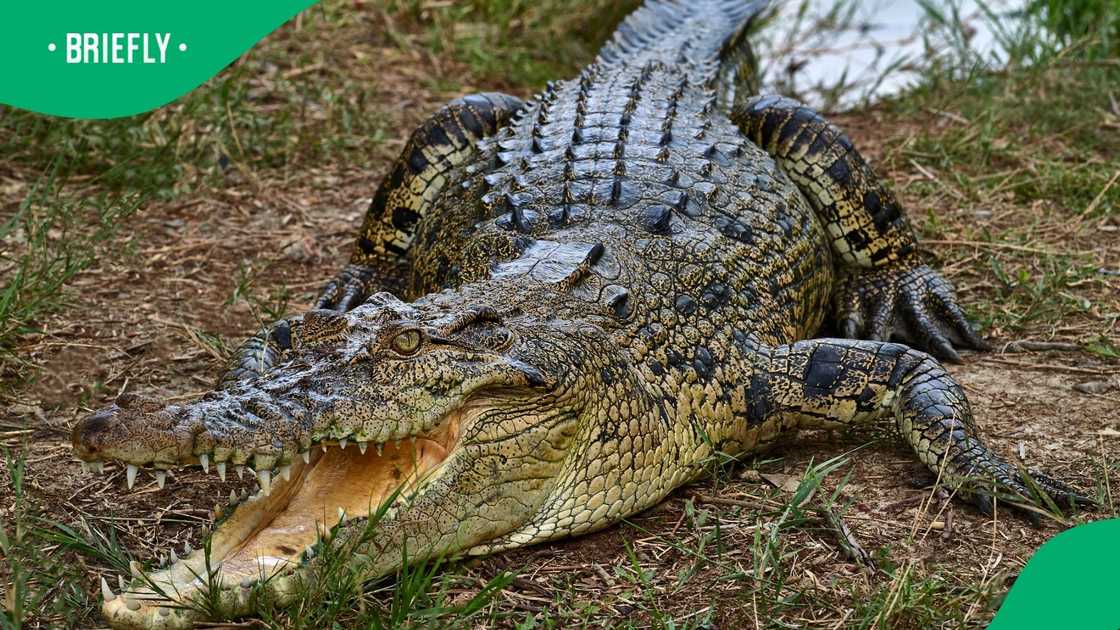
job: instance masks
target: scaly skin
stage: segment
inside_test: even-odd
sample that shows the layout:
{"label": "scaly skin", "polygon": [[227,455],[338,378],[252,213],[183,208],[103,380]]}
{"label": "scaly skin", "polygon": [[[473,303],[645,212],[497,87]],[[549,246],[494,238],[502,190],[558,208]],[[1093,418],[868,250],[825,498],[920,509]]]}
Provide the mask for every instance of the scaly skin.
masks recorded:
{"label": "scaly skin", "polygon": [[[750,96],[749,55],[741,30],[759,3],[654,0],[624,23],[595,64],[526,103],[495,94],[454,101],[418,130],[375,198],[350,264],[324,290],[317,309],[269,328],[243,346],[216,392],[183,406],[130,398],[75,426],[74,445],[80,459],[153,467],[249,465],[258,472],[263,492],[220,517],[213,540],[220,585],[207,611],[170,608],[199,593],[191,572],[205,575],[199,551],[120,594],[106,592],[105,617],[118,627],[179,629],[204,616],[250,615],[262,590],[284,600],[321,569],[313,528],[279,564],[258,553],[262,585],[233,548],[269,519],[302,514],[295,506],[341,484],[314,486],[315,475],[335,464],[363,462],[344,479],[371,488],[362,509],[319,521],[370,578],[397,570],[406,547],[410,558],[482,554],[594,531],[657,503],[675,488],[698,478],[713,453],[753,454],[796,428],[889,421],[934,474],[986,509],[993,485],[1033,502],[1026,478],[981,443],[965,394],[927,350],[955,359],[957,346],[983,346],[959,308],[950,285],[916,258],[916,239],[897,202],[839,130],[810,110],[788,100]],[[1037,487],[1059,500],[1083,500],[1056,480],[1036,474]],[[366,512],[382,499],[391,503],[372,538],[365,533]],[[873,339],[810,339],[831,315],[845,335]],[[185,591],[168,603],[151,593],[152,583]],[[920,349],[886,341],[894,330]],[[393,501],[387,490],[403,481],[402,494]]]}

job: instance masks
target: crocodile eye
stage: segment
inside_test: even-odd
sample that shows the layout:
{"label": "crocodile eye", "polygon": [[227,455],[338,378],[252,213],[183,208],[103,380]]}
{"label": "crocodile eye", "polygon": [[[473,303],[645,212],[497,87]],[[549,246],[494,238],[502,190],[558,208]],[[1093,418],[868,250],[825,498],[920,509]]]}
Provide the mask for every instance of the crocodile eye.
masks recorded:
{"label": "crocodile eye", "polygon": [[399,354],[407,356],[413,354],[419,349],[421,341],[421,334],[419,330],[415,329],[409,329],[399,333],[391,340],[390,345],[393,350]]}

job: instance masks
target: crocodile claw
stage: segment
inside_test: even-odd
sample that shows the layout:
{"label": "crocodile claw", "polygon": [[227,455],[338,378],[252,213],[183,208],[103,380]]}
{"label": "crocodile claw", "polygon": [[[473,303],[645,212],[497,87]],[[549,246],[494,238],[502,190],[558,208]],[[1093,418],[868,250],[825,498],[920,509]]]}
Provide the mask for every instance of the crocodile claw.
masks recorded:
{"label": "crocodile claw", "polygon": [[372,291],[374,271],[371,267],[353,263],[345,266],[342,271],[325,285],[321,292],[315,308],[345,312],[359,306]]}
{"label": "crocodile claw", "polygon": [[897,266],[874,270],[847,270],[837,295],[836,308],[841,335],[850,338],[863,338],[888,341],[894,333],[915,347],[926,351],[941,359],[956,362],[961,360],[956,348],[984,350],[990,346],[975,332],[958,303],[952,285],[927,265]]}

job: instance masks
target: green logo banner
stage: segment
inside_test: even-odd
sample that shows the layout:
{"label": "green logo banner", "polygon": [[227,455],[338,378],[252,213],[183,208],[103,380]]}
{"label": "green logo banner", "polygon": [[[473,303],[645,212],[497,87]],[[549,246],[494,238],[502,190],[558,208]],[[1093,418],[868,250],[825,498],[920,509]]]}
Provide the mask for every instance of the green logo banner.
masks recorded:
{"label": "green logo banner", "polygon": [[211,78],[253,45],[316,0],[195,0],[180,2],[117,0],[107,2],[22,0],[0,4],[0,54],[6,61],[0,89],[0,103],[47,114],[83,118],[112,118],[144,112],[169,103]]}
{"label": "green logo banner", "polygon": [[1061,533],[1049,540],[1032,556],[1015,582],[988,630],[1060,629],[1097,630],[1117,630],[1120,626],[1120,582],[1117,577],[1120,566],[1120,520],[1113,519],[1085,524]]}

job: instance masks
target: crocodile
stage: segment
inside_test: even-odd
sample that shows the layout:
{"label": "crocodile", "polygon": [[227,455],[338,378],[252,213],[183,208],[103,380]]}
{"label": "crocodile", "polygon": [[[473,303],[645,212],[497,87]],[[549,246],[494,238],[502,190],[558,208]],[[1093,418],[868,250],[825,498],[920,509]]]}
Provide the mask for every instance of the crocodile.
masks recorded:
{"label": "crocodile", "polygon": [[326,550],[345,550],[347,562],[369,580],[392,574],[407,561],[482,555],[593,532],[661,502],[670,492],[705,475],[714,457],[759,453],[798,429],[886,423],[955,496],[989,513],[997,496],[1034,506],[1087,502],[1081,494],[1047,475],[1015,467],[983,444],[965,394],[940,361],[959,361],[958,350],[987,347],[967,319],[949,282],[925,262],[900,203],[840,129],[814,110],[790,98],[760,94],[748,33],[767,2],[722,0],[649,0],[624,20],[590,65],[573,79],[554,82],[528,101],[498,93],[472,94],[448,103],[415,130],[374,196],[349,262],[325,287],[313,309],[270,325],[243,345],[213,390],[187,404],[128,394],[75,424],[74,452],[86,466],[123,465],[129,489],[143,467],[163,486],[168,469],[196,465],[225,479],[228,468],[252,468],[261,489],[220,509],[206,549],[171,553],[168,566],[148,571],[136,564],[122,591],[102,582],[104,618],[118,628],[186,628],[199,619],[250,616],[265,597],[284,603],[324,571]]}

